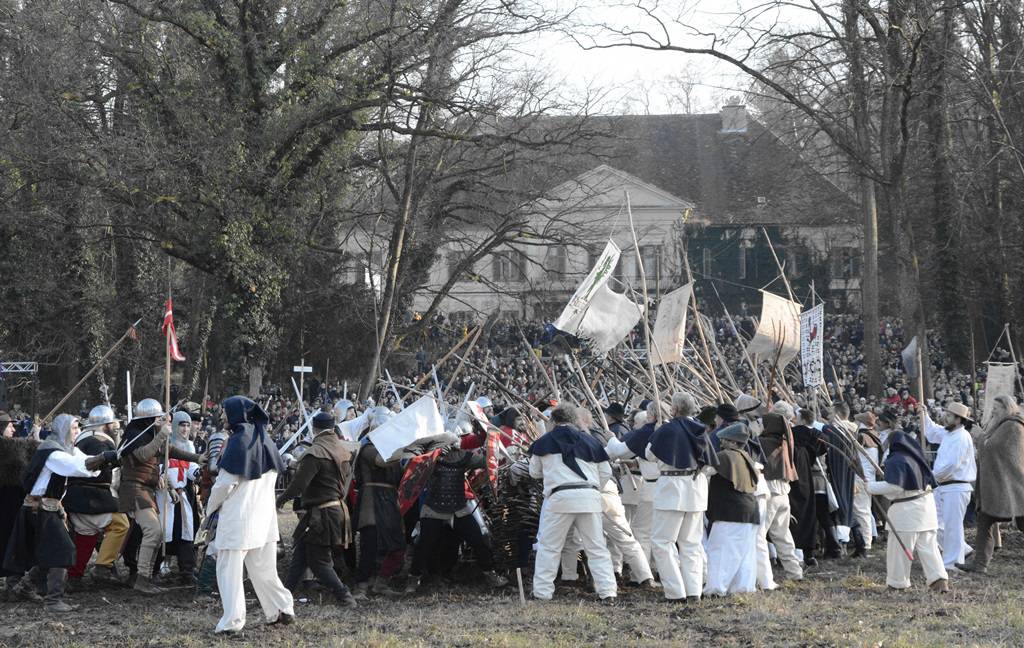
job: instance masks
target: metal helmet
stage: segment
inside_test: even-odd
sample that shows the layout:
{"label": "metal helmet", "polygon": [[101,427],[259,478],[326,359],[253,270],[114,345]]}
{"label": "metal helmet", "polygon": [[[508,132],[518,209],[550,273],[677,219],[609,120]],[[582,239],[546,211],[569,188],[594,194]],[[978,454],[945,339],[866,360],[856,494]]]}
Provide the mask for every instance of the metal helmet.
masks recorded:
{"label": "metal helmet", "polygon": [[116,414],[110,406],[102,404],[91,409],[88,416],[88,423],[82,428],[85,429],[104,426],[117,421]]}
{"label": "metal helmet", "polygon": [[490,408],[488,407],[493,407],[493,403],[489,397],[485,396],[481,396],[476,401],[479,406],[483,409]]}
{"label": "metal helmet", "polygon": [[172,429],[176,429],[178,425],[183,424],[187,424],[191,425],[191,417],[188,412],[180,411],[181,410],[174,412],[172,419]]}
{"label": "metal helmet", "polygon": [[389,408],[382,406],[377,406],[372,409],[369,417],[370,429],[373,430],[380,426],[393,416],[394,414]]}
{"label": "metal helmet", "polygon": [[342,399],[336,402],[333,407],[336,420],[339,423],[347,420],[349,412],[354,408],[354,404],[350,400]]}
{"label": "metal helmet", "polygon": [[160,417],[165,414],[162,405],[155,399],[148,398],[140,401],[135,408],[133,412],[133,418],[139,419]]}

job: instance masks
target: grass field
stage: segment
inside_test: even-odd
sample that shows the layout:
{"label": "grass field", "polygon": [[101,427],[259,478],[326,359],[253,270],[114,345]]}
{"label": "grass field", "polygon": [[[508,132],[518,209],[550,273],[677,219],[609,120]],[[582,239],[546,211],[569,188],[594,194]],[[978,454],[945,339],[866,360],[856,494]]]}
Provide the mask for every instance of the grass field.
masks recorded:
{"label": "grass field", "polygon": [[219,601],[182,591],[145,599],[126,589],[100,589],[68,598],[81,609],[62,617],[47,616],[40,606],[26,603],[0,605],[0,645],[13,647],[90,646],[199,648],[206,646],[362,646],[385,647],[438,646],[533,648],[544,646],[688,646],[1024,646],[1024,593],[1021,578],[1024,561],[1024,540],[1017,531],[1004,532],[1004,548],[997,554],[989,577],[962,575],[951,580],[952,592],[944,596],[928,592],[916,567],[914,588],[903,593],[891,592],[884,584],[884,546],[876,546],[869,560],[822,561],[802,582],[785,582],[779,591],[706,601],[694,606],[667,603],[658,596],[623,590],[616,606],[601,605],[591,594],[559,589],[554,602],[520,604],[514,587],[498,593],[481,590],[471,583],[462,587],[444,586],[433,592],[395,601],[375,600],[352,612],[318,601],[320,594],[311,594],[312,603],[297,605],[297,621],[289,627],[265,627],[254,597],[250,597],[249,624],[241,638],[217,639],[210,634],[220,613]]}

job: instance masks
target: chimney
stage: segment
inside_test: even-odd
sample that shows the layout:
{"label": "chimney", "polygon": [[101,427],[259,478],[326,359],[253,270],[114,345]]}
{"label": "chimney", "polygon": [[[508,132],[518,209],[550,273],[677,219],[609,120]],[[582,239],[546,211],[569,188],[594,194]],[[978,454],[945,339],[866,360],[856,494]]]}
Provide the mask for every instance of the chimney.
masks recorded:
{"label": "chimney", "polygon": [[721,120],[722,124],[721,133],[729,133],[742,134],[747,132],[747,113],[745,105],[734,104],[721,107]]}

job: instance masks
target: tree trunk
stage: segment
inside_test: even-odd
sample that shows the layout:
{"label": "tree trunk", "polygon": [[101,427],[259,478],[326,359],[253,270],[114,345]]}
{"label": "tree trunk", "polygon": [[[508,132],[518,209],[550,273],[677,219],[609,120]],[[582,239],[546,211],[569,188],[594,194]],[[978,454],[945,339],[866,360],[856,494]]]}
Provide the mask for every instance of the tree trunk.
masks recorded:
{"label": "tree trunk", "polygon": [[864,354],[867,370],[868,394],[880,394],[882,389],[881,356],[879,339],[878,248],[878,215],[874,181],[866,164],[871,152],[869,127],[868,96],[863,60],[863,47],[859,31],[857,6],[855,0],[844,0],[845,30],[849,45],[850,81],[854,107],[854,124],[861,159],[858,164],[862,218],[862,235],[863,267],[861,288],[864,334]]}

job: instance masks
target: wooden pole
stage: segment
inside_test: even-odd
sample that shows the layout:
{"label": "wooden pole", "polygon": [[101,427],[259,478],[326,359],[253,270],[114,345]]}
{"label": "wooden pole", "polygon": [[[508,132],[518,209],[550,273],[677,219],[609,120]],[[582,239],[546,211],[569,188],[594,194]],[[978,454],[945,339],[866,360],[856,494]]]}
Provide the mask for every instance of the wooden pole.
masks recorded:
{"label": "wooden pole", "polygon": [[[163,471],[161,489],[164,490],[165,500],[164,505],[161,509],[161,535],[165,534],[167,514],[167,510],[171,504],[171,499],[167,476],[169,467],[169,442],[170,434],[165,440],[163,455]],[[165,332],[164,402],[164,411],[170,413],[170,387],[171,365],[171,351],[170,328],[168,327]],[[145,578],[149,578],[150,574],[145,574]]]}
{"label": "wooden pole", "polygon": [[[653,365],[651,337],[649,322],[649,304],[646,280],[637,236],[632,215],[629,195],[626,191],[626,200],[627,214],[633,241],[634,250],[637,258],[637,266],[640,272],[640,278],[643,290],[644,304],[642,312],[644,325],[643,329],[647,354],[647,365],[651,382],[655,389],[655,398],[660,401],[660,395],[657,388],[657,380]],[[657,423],[660,427],[664,422],[661,407],[656,407]]]}
{"label": "wooden pole", "polygon": [[1024,383],[1022,380],[1021,374],[1016,355],[1014,350],[1010,328],[1010,324],[1006,323],[1004,328],[1006,335],[1011,356],[1015,369],[1015,374],[1017,383],[1023,398],[1024,396]]}
{"label": "wooden pole", "polygon": [[[434,364],[435,368],[439,368],[454,355],[458,352],[458,351],[476,331],[475,328],[467,331],[459,341],[443,356]],[[414,384],[413,389],[419,390],[427,380],[431,377],[430,373],[426,373]],[[480,324],[478,328],[484,327]]]}
{"label": "wooden pole", "polygon": [[922,354],[921,349],[922,343],[919,339],[917,347],[918,390],[920,427],[919,432],[919,442],[922,448],[925,449],[925,406],[924,369],[921,364],[922,360]]}
{"label": "wooden pole", "polygon": [[137,325],[141,322],[141,318],[129,327],[129,328],[99,360],[86,373],[57,404],[39,423],[44,423],[57,413],[60,409],[95,372],[114,352],[125,340],[131,337]]}

